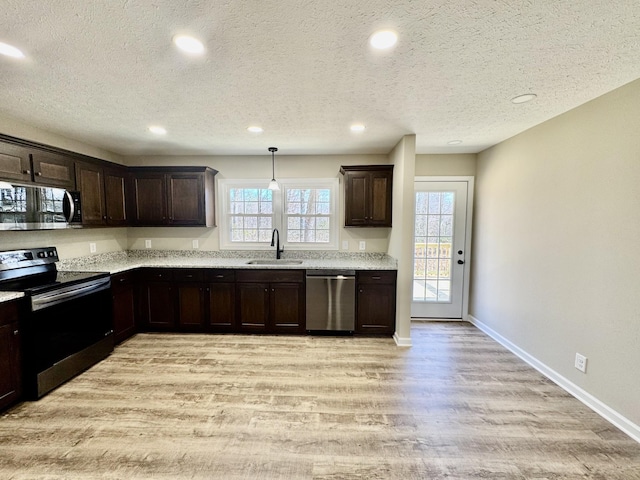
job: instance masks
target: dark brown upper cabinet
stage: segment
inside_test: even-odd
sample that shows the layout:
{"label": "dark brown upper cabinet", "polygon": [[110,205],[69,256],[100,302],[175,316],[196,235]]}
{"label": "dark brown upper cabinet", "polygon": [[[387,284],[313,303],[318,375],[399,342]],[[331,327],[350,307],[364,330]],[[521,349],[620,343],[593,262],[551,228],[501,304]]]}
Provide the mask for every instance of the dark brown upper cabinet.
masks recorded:
{"label": "dark brown upper cabinet", "polygon": [[80,192],[83,215],[83,226],[98,226],[102,225],[117,226],[126,226],[128,223],[126,207],[126,188],[127,172],[126,167],[106,166],[100,163],[78,162],[76,166],[76,180],[77,188]]}
{"label": "dark brown upper cabinet", "polygon": [[37,184],[43,186],[71,189],[75,189],[75,160],[71,157],[64,154],[42,150],[19,144],[0,142],[0,178],[10,182],[17,182],[23,184]]}
{"label": "dark brown upper cabinet", "polygon": [[131,224],[135,226],[200,226],[211,227],[215,226],[214,205],[214,178],[218,171],[207,167],[133,167],[129,169],[132,173],[132,201]]}
{"label": "dark brown upper cabinet", "polygon": [[392,199],[393,165],[358,165],[356,166],[341,166],[340,171],[344,176],[345,227],[392,227]]}

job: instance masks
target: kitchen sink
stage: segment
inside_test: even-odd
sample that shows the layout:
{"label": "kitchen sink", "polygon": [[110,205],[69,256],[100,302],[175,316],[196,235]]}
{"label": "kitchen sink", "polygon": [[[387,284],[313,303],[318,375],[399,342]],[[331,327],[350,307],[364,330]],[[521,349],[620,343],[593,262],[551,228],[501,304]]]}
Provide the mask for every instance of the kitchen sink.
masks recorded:
{"label": "kitchen sink", "polygon": [[299,265],[304,262],[301,260],[274,259],[273,259],[254,259],[256,260],[251,260],[246,263],[252,265]]}

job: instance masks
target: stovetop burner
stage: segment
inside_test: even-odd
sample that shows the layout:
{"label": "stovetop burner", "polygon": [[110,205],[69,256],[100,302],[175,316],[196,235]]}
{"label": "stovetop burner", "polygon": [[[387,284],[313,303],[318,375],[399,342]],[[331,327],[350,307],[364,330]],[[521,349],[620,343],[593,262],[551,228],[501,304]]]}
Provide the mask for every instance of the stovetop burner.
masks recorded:
{"label": "stovetop burner", "polygon": [[89,281],[95,279],[109,276],[109,272],[63,271],[58,271],[56,265],[58,258],[57,250],[53,247],[38,248],[0,252],[0,291],[20,291],[29,296]]}

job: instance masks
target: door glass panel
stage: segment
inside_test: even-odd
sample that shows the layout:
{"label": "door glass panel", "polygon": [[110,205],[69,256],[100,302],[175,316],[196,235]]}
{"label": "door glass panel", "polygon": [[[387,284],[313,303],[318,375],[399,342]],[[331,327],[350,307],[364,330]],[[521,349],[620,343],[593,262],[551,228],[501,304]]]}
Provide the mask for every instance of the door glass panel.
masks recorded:
{"label": "door glass panel", "polygon": [[414,249],[413,294],[413,302],[451,303],[452,248],[455,196],[455,192],[446,191],[444,192],[416,192]]}

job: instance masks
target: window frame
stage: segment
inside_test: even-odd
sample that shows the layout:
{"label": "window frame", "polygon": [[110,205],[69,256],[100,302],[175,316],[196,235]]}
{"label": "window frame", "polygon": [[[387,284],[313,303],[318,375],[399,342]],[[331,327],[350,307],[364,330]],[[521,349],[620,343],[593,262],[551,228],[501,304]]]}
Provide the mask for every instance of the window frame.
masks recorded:
{"label": "window frame", "polygon": [[[273,202],[272,225],[279,230],[281,245],[290,250],[339,250],[339,207],[339,178],[289,178],[278,180],[280,187],[280,191],[273,191]],[[330,190],[329,239],[328,243],[287,242],[287,215],[285,211],[285,195],[286,189],[296,189],[312,188],[316,189],[325,188]],[[268,181],[257,179],[231,179],[219,178],[218,182],[219,228],[219,250],[271,250],[270,241],[266,242],[232,242],[230,236],[231,229],[230,198],[230,188],[255,188],[266,189]]]}

